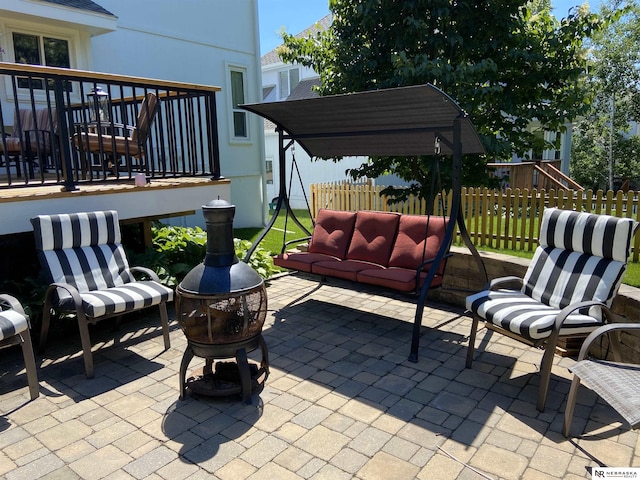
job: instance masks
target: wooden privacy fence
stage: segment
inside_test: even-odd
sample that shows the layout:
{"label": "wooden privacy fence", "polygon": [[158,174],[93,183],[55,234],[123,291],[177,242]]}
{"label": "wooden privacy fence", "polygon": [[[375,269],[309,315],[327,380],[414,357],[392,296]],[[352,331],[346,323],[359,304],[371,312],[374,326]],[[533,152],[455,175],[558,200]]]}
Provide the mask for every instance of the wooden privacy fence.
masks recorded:
{"label": "wooden privacy fence", "polygon": [[[551,207],[631,218],[640,221],[638,205],[638,192],[591,191],[519,189],[491,190],[484,188],[462,188],[461,207],[471,239],[476,246],[512,250],[533,251],[537,246],[541,217],[545,208]],[[367,210],[389,211],[410,214],[427,214],[426,202],[411,195],[407,201],[389,203],[388,197],[381,194],[383,186],[357,185],[339,183],[311,184],[311,213],[315,219],[320,208],[329,208],[348,211]],[[443,197],[438,196],[434,202],[433,214],[447,216],[451,205],[451,191]],[[633,245],[632,261],[637,262],[640,256],[640,235],[636,235]],[[453,239],[454,243],[463,242],[458,231]]]}

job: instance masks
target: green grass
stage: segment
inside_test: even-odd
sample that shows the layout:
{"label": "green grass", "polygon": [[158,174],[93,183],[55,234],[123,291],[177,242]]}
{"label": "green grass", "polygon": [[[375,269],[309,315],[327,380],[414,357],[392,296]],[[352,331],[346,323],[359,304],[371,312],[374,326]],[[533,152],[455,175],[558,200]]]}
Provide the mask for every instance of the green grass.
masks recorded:
{"label": "green grass", "polygon": [[[640,287],[640,263],[629,262],[627,269],[623,278],[623,283],[635,287]],[[533,252],[491,248],[482,246],[484,247],[477,249],[480,250],[500,253],[529,259],[533,257]],[[457,246],[463,246],[462,244]]]}
{"label": "green grass", "polygon": [[[285,225],[285,212],[281,211],[274,225],[259,245],[273,254],[280,253],[283,245],[283,232]],[[640,287],[640,263],[636,263],[630,262],[622,282],[628,285],[636,287]],[[243,229],[234,229],[234,236],[238,238],[249,240],[253,243],[258,237],[263,229],[259,228],[245,228]],[[306,235],[298,225],[289,217],[287,224],[287,230],[286,239],[287,241],[304,237]],[[481,250],[491,251],[524,258],[532,258],[533,252],[482,247]],[[312,222],[308,211],[304,210],[294,210],[294,214],[309,231],[312,231]]]}
{"label": "green grass", "polygon": [[[284,211],[281,211],[278,216],[273,226],[264,239],[261,241],[260,246],[274,254],[280,253],[282,249],[283,243],[286,216]],[[286,223],[286,241],[297,239],[308,236],[290,217]],[[245,228],[241,229],[234,229],[234,236],[238,238],[244,239],[255,242],[263,230],[262,228]],[[303,225],[310,231],[312,231],[312,222],[308,211],[304,210],[294,210],[294,214]]]}
{"label": "green grass", "polygon": [[623,279],[623,283],[635,287],[640,287],[640,263],[629,262],[627,270]]}

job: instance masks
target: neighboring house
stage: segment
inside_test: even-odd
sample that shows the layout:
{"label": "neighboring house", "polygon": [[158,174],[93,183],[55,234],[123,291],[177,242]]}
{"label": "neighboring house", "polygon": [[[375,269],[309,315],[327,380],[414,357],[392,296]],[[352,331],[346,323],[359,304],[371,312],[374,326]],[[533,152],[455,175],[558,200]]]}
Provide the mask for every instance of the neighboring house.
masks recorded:
{"label": "neighboring house", "polygon": [[[222,176],[231,180],[228,200],[236,205],[235,227],[261,226],[265,222],[262,206],[267,199],[263,191],[264,161],[262,119],[236,108],[238,104],[262,101],[260,80],[257,0],[230,0],[177,2],[169,0],[3,0],[0,4],[0,59],[4,62],[30,63],[188,83],[219,86],[222,90],[216,94],[217,120]],[[11,101],[7,97],[8,87],[0,82],[4,119],[13,118]],[[194,219],[184,218],[177,223],[191,224]],[[210,193],[212,200],[218,193],[213,188]],[[201,203],[192,206],[199,213]]]}
{"label": "neighboring house", "polygon": [[[275,49],[261,56],[263,101],[268,102],[309,98],[319,96],[314,88],[320,81],[318,74],[308,67],[284,63]],[[346,181],[350,178],[345,173],[346,169],[358,167],[365,161],[367,157],[347,157],[336,163],[330,161],[311,159],[299,145],[293,152],[289,149],[286,153],[287,183],[290,178],[293,154],[295,157],[302,183],[299,180],[295,170],[289,194],[290,205],[294,208],[306,209],[305,194],[309,195],[310,184]],[[272,122],[264,121],[266,185],[267,197],[271,199],[277,196],[279,191],[279,154],[278,135]],[[297,37],[305,37],[320,30],[326,30],[330,25],[332,15],[327,15],[315,24],[299,33]]]}
{"label": "neighboring house", "polygon": [[[555,149],[547,149],[537,152],[530,150],[524,158],[514,155],[512,161],[517,162],[535,160],[545,160],[550,161],[557,160],[561,162],[561,170],[568,175],[571,150],[572,124],[570,122],[565,125],[566,129],[565,133],[545,131],[539,131],[540,136],[544,136],[544,139],[549,142],[554,143],[559,139],[559,148]],[[539,128],[539,123],[533,121],[532,128]]]}

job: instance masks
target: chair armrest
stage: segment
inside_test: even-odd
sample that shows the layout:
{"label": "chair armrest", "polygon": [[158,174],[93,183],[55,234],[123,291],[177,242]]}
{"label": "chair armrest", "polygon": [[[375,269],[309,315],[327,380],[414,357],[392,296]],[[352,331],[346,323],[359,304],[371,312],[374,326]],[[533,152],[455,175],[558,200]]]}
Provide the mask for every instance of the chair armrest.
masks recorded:
{"label": "chair armrest", "polygon": [[158,275],[152,270],[146,267],[138,266],[134,266],[129,268],[132,273],[140,273],[148,277],[152,280],[157,282],[160,283],[160,281]]}
{"label": "chair armrest", "polygon": [[11,295],[7,294],[0,294],[0,303],[8,305],[11,309],[15,310],[21,314],[25,316],[25,313],[21,303],[16,298]]}
{"label": "chair armrest", "polygon": [[600,337],[607,334],[612,331],[625,330],[640,330],[640,323],[608,323],[610,324],[602,325],[588,335],[582,345],[577,361],[584,360],[588,354],[591,345]]}
{"label": "chair armrest", "polygon": [[[416,269],[418,273],[423,270],[424,267],[434,262],[437,259],[434,257],[432,257],[421,262],[421,263]],[[449,252],[450,253],[444,254],[442,260],[443,260],[452,256],[453,256],[453,253]]]}
{"label": "chair armrest", "polygon": [[51,149],[54,144],[54,138],[58,138],[57,134],[49,130],[40,130],[32,129],[30,130],[24,130],[24,139],[28,149],[30,150],[32,145],[34,144],[36,149],[41,148],[47,151]]}
{"label": "chair armrest", "polygon": [[554,331],[558,331],[568,316],[578,310],[595,307],[599,307],[603,312],[605,319],[604,323],[612,322],[613,318],[613,314],[610,310],[604,303],[596,301],[584,301],[569,305],[561,310],[558,314],[555,321]]}
{"label": "chair armrest", "polygon": [[519,277],[513,276],[506,276],[504,277],[500,277],[493,279],[486,284],[485,287],[486,290],[492,290],[498,287],[502,287],[504,285],[509,284],[513,284],[519,288],[523,286],[523,279]]}
{"label": "chair armrest", "polygon": [[135,130],[135,126],[119,123],[101,122],[100,129],[95,121],[90,123],[79,123],[74,125],[74,128],[77,134],[85,135],[90,133],[105,136],[114,135],[124,135],[125,132],[131,132]]}
{"label": "chair armrest", "polygon": [[[420,281],[420,275],[426,265],[433,263],[436,259],[435,257],[424,260],[416,269],[415,277],[415,281],[416,289],[419,289]],[[453,256],[453,253],[449,252],[450,253],[444,254],[442,260],[443,260],[451,256]]]}
{"label": "chair armrest", "polygon": [[[415,279],[417,287],[420,283],[420,275],[426,265],[433,263],[436,259],[437,258],[433,257],[423,261],[416,269]],[[445,254],[442,259],[443,260],[454,255],[450,252],[446,254]]]}
{"label": "chair armrest", "polygon": [[82,300],[78,291],[74,286],[69,284],[63,283],[56,283],[54,282],[49,285],[45,293],[45,305],[48,298],[56,292],[58,288],[62,289],[68,292],[72,299],[74,303],[76,310],[81,309],[82,305]]}
{"label": "chair armrest", "polygon": [[311,239],[311,236],[306,236],[308,237],[304,237],[296,239],[295,239],[285,242],[282,248],[281,253],[282,254],[286,251],[287,247],[292,244],[295,243],[307,240],[307,241]]}
{"label": "chair armrest", "polygon": [[135,126],[126,124],[118,123],[109,123],[103,126],[102,125],[103,129],[108,128],[112,128],[114,129],[114,133],[119,133],[123,135],[127,132],[131,133],[134,129],[135,131]]}

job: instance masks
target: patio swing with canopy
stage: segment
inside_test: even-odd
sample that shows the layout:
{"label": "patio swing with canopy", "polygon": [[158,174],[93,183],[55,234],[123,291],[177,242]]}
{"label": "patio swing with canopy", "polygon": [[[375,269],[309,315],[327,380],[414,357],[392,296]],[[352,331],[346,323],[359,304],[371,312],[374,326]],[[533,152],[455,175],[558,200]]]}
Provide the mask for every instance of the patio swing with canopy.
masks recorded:
{"label": "patio swing with canopy", "polygon": [[484,153],[484,148],[466,112],[448,95],[433,85],[421,85],[286,101],[240,105],[245,109],[273,122],[279,135],[279,196],[272,218],[247,253],[245,261],[249,259],[259,244],[273,226],[280,211],[284,208],[295,223],[310,235],[291,210],[286,187],[286,151],[296,143],[304,149],[310,157],[381,156],[399,157],[425,155],[434,155],[434,145],[439,144],[440,155],[452,155],[452,200],[444,239],[418,295],[409,360],[417,363],[423,310],[429,288],[441,262],[449,250],[457,226],[465,244],[472,254],[485,281],[488,279],[484,265],[468,234],[461,208],[462,155]]}

